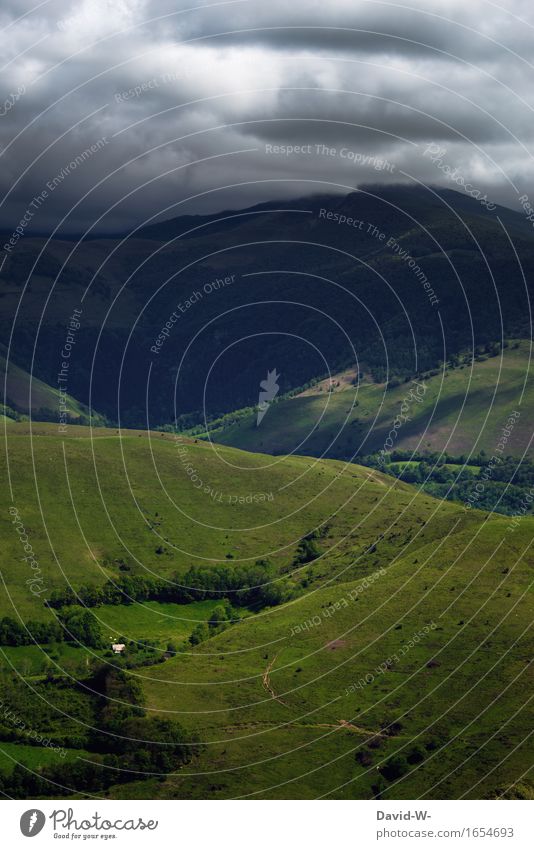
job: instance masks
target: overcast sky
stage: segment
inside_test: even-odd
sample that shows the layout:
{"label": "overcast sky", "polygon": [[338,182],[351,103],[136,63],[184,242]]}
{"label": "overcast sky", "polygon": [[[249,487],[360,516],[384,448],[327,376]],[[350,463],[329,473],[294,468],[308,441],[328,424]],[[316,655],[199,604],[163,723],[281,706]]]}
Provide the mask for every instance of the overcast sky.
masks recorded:
{"label": "overcast sky", "polygon": [[[19,0],[3,0],[0,16],[2,55],[0,137],[2,154],[0,227],[13,230],[28,208],[35,212],[27,231],[125,230],[151,218],[243,206],[266,199],[296,197],[319,191],[350,191],[368,182],[420,181],[457,188],[460,178],[491,200],[519,209],[518,195],[533,196],[534,13],[530,0],[506,0],[505,6],[479,0],[411,0],[407,3],[352,0],[234,0],[196,5],[194,0],[96,0],[32,4]],[[276,146],[303,146],[286,156]],[[456,169],[455,183],[444,171]],[[427,146],[440,153],[431,158]]]}

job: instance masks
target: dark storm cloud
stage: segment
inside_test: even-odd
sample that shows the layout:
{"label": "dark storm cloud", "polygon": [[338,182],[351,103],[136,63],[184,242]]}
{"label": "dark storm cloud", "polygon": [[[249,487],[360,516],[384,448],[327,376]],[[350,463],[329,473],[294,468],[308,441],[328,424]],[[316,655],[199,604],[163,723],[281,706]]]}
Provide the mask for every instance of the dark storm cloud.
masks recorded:
{"label": "dark storm cloud", "polygon": [[[79,4],[51,2],[37,8],[4,2],[0,22],[3,32],[3,93],[0,97],[0,133],[2,149],[0,225],[9,233],[34,203],[28,233],[60,228],[77,232],[94,224],[97,231],[128,228],[149,217],[241,205],[268,198],[301,195],[321,188],[355,188],[363,183],[414,179],[456,187],[446,173],[447,166],[495,199],[517,205],[516,193],[528,192],[531,184],[532,68],[527,62],[533,33],[528,3],[514,0],[503,10],[489,3],[448,0],[411,4],[335,0],[331,3],[237,0],[189,8],[189,3],[93,0]],[[430,143],[444,151],[433,163],[425,152]],[[288,145],[304,148],[287,152]]]}
{"label": "dark storm cloud", "polygon": [[[528,34],[519,32],[518,21],[511,16],[513,12],[529,14],[528,3],[512,3],[506,14],[496,8],[477,2],[413,2],[408,4],[385,2],[314,2],[289,4],[281,0],[260,4],[243,3],[238,0],[233,4],[210,5],[191,16],[163,20],[167,31],[184,38],[215,38],[221,41],[250,42],[282,48],[336,50],[360,53],[422,55],[449,54],[457,57],[467,49],[470,55],[487,54],[489,45],[505,51],[507,34],[511,34],[512,48],[525,47],[525,57],[530,55]],[[165,8],[170,12],[176,4],[168,4]],[[157,7],[159,12],[163,11],[161,2]]]}

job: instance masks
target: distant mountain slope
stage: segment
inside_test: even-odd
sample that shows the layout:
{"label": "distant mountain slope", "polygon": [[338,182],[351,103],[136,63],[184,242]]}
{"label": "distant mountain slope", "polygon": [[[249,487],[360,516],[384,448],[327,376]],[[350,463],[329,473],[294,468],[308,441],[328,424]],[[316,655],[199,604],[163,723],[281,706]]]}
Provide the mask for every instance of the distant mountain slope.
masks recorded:
{"label": "distant mountain slope", "polygon": [[278,454],[299,453],[347,459],[377,452],[385,448],[409,449],[421,453],[446,452],[452,455],[476,454],[482,449],[491,457],[513,410],[521,413],[506,444],[506,455],[534,457],[532,422],[534,418],[534,400],[532,352],[529,342],[512,342],[497,356],[480,355],[479,359],[451,368],[450,364],[432,375],[389,388],[363,380],[361,386],[353,385],[354,371],[350,372],[346,380],[336,375],[299,395],[273,404],[258,428],[254,413],[230,415],[224,421],[210,423],[207,433],[213,441],[252,451]]}
{"label": "distant mountain slope", "polygon": [[0,402],[5,411],[6,420],[15,421],[21,417],[30,416],[37,421],[49,420],[60,422],[60,413],[65,421],[78,424],[85,424],[91,421],[95,427],[103,424],[104,418],[97,413],[89,414],[89,409],[68,394],[62,395],[59,389],[48,385],[11,362],[0,356],[0,383],[1,389]]}
{"label": "distant mountain slope", "polygon": [[[478,202],[454,191],[400,187],[371,187],[351,194],[315,196],[207,216],[186,216],[152,225],[119,239],[97,239],[81,242],[24,238],[5,262],[0,279],[0,334],[6,340],[17,307],[12,354],[18,365],[29,370],[35,345],[34,371],[42,381],[54,385],[58,350],[72,309],[82,309],[70,393],[125,426],[157,426],[187,413],[195,420],[258,403],[259,384],[273,367],[281,374],[280,395],[328,371],[336,372],[361,360],[378,380],[415,374],[461,350],[512,337],[528,338],[534,273],[534,234],[522,215],[500,207],[489,214]],[[30,284],[18,304],[26,280]]]}

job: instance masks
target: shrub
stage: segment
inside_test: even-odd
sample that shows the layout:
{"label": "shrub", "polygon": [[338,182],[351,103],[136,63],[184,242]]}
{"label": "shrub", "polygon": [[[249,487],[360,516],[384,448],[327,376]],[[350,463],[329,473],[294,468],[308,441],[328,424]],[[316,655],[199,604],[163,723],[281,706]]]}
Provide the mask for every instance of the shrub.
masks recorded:
{"label": "shrub", "polygon": [[382,774],[386,780],[391,782],[400,778],[407,772],[409,768],[407,760],[403,755],[393,755],[382,768]]}

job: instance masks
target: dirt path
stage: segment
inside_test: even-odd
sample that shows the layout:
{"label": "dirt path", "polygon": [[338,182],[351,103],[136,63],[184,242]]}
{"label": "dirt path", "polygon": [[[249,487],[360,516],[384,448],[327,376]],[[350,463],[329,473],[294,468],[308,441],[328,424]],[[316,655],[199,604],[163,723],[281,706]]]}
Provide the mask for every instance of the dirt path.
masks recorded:
{"label": "dirt path", "polygon": [[288,707],[287,703],[285,703],[282,699],[278,697],[273,688],[270,681],[270,674],[273,666],[276,660],[278,655],[275,655],[272,660],[267,666],[263,676],[262,682],[265,689],[270,693],[271,697],[277,701],[284,706]]}
{"label": "dirt path", "polygon": [[342,729],[350,730],[354,731],[359,734],[366,734],[384,738],[388,736],[382,731],[373,731],[369,729],[359,726],[342,719],[337,721],[339,722],[339,726],[335,726],[333,725],[328,727],[338,727]]}
{"label": "dirt path", "polygon": [[[292,722],[280,724],[280,723],[265,721],[254,721],[235,724],[223,727],[225,732],[230,732],[259,728],[272,729],[295,727],[293,728],[314,729],[325,729],[344,730],[351,731],[361,736],[372,737],[379,737],[385,739],[389,736],[381,730],[375,730],[350,723],[346,720],[338,720],[338,723],[306,723]],[[277,698],[274,694],[272,698]]]}
{"label": "dirt path", "polygon": [[367,476],[369,480],[373,482],[381,485],[385,485],[384,481],[380,480],[380,479],[375,477],[370,473],[368,473]]}

